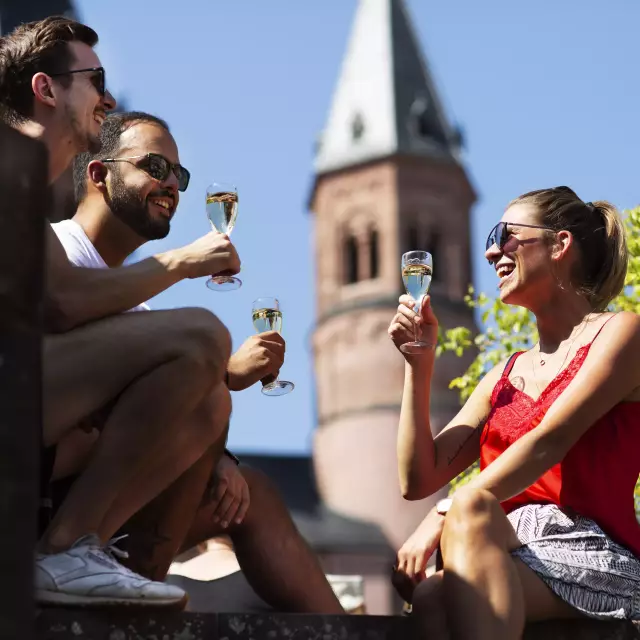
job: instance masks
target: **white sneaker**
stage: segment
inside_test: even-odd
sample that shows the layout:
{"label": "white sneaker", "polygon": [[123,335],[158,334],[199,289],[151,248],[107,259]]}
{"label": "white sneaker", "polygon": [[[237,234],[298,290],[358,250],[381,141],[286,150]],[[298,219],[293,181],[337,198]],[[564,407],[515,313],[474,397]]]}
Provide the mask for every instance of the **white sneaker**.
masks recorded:
{"label": "white sneaker", "polygon": [[127,556],[113,546],[115,540],[103,546],[96,535],[87,535],[79,539],[68,551],[50,555],[38,554],[36,558],[35,577],[36,601],[40,604],[76,606],[109,606],[126,605],[183,608],[187,601],[188,597],[185,591],[176,586],[150,580],[126,568],[115,560],[114,555]]}

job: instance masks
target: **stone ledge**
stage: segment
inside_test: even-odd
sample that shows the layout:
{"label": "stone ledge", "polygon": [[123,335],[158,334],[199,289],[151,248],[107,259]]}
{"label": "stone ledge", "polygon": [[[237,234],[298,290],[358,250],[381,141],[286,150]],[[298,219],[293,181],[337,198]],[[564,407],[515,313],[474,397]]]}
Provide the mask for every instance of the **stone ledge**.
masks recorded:
{"label": "stone ledge", "polygon": [[401,617],[365,616],[331,616],[284,614],[207,614],[158,612],[158,614],[119,610],[110,612],[51,608],[40,610],[37,616],[37,640],[237,640],[241,639],[268,640],[403,640],[411,637],[410,619]]}
{"label": "stone ledge", "polygon": [[524,640],[640,640],[640,622],[602,622],[590,619],[582,620],[560,620],[537,623],[529,625],[524,635]]}
{"label": "stone ledge", "polygon": [[[237,640],[244,638],[255,640],[406,640],[413,637],[410,618],[400,617],[364,616],[330,616],[283,614],[211,614],[121,611],[97,611],[62,609],[42,609],[37,614],[37,640]],[[640,623],[606,623],[590,620],[578,621],[556,621],[532,624],[527,629],[523,640],[640,640]]]}

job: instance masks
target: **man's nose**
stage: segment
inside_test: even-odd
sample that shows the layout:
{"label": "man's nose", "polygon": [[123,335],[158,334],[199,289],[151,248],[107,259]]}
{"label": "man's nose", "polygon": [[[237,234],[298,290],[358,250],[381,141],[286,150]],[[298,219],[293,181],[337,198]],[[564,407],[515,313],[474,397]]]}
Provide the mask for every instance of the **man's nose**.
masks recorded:
{"label": "man's nose", "polygon": [[164,187],[170,190],[176,200],[178,196],[178,187],[179,185],[178,180],[172,168],[167,178],[163,183],[163,187]]}
{"label": "man's nose", "polygon": [[106,90],[103,98],[103,102],[105,111],[111,111],[115,109],[117,105],[116,100],[109,90]]}

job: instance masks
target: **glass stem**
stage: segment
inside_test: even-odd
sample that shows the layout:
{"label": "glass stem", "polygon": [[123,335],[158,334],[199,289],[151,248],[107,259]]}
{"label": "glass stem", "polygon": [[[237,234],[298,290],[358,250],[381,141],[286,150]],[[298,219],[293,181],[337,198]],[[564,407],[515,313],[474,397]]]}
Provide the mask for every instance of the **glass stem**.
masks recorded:
{"label": "glass stem", "polygon": [[[414,312],[420,316],[421,312],[421,300],[415,304],[414,308]],[[414,342],[418,343],[419,342],[418,335],[418,329],[416,324],[414,324]]]}

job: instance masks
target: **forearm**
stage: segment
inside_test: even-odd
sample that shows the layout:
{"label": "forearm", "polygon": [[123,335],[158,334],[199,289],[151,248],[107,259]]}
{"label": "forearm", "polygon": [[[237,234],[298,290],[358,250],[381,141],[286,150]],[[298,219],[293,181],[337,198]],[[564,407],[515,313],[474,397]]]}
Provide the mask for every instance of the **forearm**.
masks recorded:
{"label": "forearm", "polygon": [[54,330],[65,331],[93,320],[124,312],[148,300],[184,278],[176,252],[167,252],[128,266],[110,269],[102,269],[71,267],[65,271],[64,279],[50,284],[49,317],[52,321]]}
{"label": "forearm", "polygon": [[430,424],[430,388],[434,362],[434,353],[430,351],[421,357],[423,361],[414,366],[405,365],[405,378],[398,433],[397,446],[398,467],[401,490],[404,497],[410,499],[422,498],[435,466],[435,446]]}
{"label": "forearm", "polygon": [[460,491],[483,489],[489,491],[501,502],[509,499],[521,493],[533,484],[545,473],[564,458],[565,452],[554,442],[554,438],[548,434],[531,431],[513,444],[492,463],[470,482],[462,487]]}

